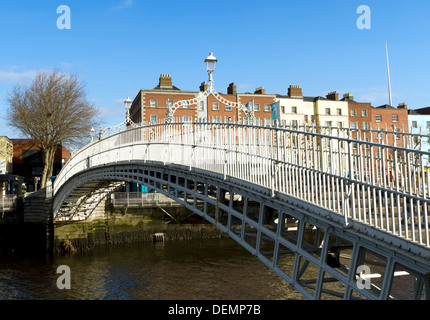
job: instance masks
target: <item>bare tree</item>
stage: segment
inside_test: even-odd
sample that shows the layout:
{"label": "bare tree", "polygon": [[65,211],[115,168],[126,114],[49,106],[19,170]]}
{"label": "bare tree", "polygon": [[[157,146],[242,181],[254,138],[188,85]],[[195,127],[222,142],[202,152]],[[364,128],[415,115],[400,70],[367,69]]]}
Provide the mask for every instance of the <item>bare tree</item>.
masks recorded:
{"label": "bare tree", "polygon": [[80,146],[88,137],[90,128],[97,124],[95,119],[99,112],[86,98],[85,84],[79,81],[75,75],[67,76],[56,70],[51,72],[38,72],[34,80],[28,85],[18,85],[12,89],[7,99],[9,106],[7,117],[9,125],[13,126],[23,133],[26,137],[34,139],[43,153],[43,160],[44,166],[41,181],[41,187],[45,187],[48,179],[53,173],[54,157],[59,144],[65,145],[70,148]]}

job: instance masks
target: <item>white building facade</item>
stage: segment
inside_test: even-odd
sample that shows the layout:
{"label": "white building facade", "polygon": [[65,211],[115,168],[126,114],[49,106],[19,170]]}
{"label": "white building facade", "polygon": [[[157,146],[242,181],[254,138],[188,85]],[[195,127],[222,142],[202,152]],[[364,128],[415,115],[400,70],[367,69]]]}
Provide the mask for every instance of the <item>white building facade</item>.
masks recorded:
{"label": "white building facade", "polygon": [[[424,108],[412,110],[408,110],[408,121],[410,133],[415,134],[412,138],[410,143],[413,148],[419,150],[430,152],[430,107]],[[424,165],[429,166],[430,160],[428,155],[424,157]]]}

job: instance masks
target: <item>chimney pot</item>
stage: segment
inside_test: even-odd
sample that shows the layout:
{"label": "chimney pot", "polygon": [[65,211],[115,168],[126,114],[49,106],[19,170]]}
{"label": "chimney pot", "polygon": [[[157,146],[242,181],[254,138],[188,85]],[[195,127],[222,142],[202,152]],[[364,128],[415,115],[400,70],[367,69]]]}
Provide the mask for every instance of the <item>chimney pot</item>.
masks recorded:
{"label": "chimney pot", "polygon": [[238,94],[237,93],[237,88],[235,84],[234,83],[230,83],[228,88],[227,89],[227,94],[234,95]]}
{"label": "chimney pot", "polygon": [[353,97],[351,93],[347,93],[343,95],[343,99],[346,100],[353,100]]}
{"label": "chimney pot", "polygon": [[208,86],[206,82],[202,82],[200,86],[200,91],[203,92],[207,91],[207,88]]}
{"label": "chimney pot", "polygon": [[172,80],[171,75],[167,74],[161,74],[159,80],[159,84],[160,88],[169,88],[173,87],[172,82]]}
{"label": "chimney pot", "polygon": [[265,90],[262,86],[258,88],[257,88],[255,92],[253,93],[258,94],[265,94]]}
{"label": "chimney pot", "polygon": [[335,101],[339,100],[338,97],[338,93],[335,91],[329,93],[327,93],[329,94],[325,97],[330,100],[335,100]]}
{"label": "chimney pot", "polygon": [[407,104],[403,102],[404,103],[400,103],[397,108],[398,109],[407,109]]}
{"label": "chimney pot", "polygon": [[302,90],[299,85],[290,85],[288,89],[288,96],[293,97],[303,97]]}

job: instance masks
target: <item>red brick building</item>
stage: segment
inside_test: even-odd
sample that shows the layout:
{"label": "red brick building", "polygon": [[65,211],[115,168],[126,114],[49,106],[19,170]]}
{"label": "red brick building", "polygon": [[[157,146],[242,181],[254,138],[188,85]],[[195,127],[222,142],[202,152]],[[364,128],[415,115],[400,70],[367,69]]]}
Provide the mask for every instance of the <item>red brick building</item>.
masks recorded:
{"label": "red brick building", "polygon": [[[138,123],[154,123],[166,118],[168,107],[168,105],[172,105],[176,102],[183,100],[188,100],[197,97],[199,91],[183,91],[173,85],[170,75],[163,75],[160,76],[158,85],[152,89],[142,89],[137,95],[132,104],[130,111],[130,116],[133,122]],[[193,121],[196,116],[197,105],[185,105],[177,109],[174,115],[175,118],[179,118],[182,121]]]}
{"label": "red brick building", "polygon": [[343,101],[347,101],[348,105],[349,127],[353,129],[362,129],[366,130],[371,128],[372,124],[372,107],[370,103],[357,102],[353,100],[353,96],[349,93],[344,94]]}
{"label": "red brick building", "polygon": [[[253,100],[254,106],[254,115],[256,119],[256,123],[254,124],[261,125],[271,125],[272,114],[271,109],[271,104],[275,102],[276,98],[276,94],[266,94],[264,87],[258,87],[253,94],[249,93],[242,93],[238,94],[238,101],[243,104],[245,104]],[[240,118],[241,122],[243,122],[243,118]],[[242,114],[242,116],[243,117],[246,115]]]}
{"label": "red brick building", "polygon": [[384,130],[393,131],[408,132],[409,127],[408,122],[408,112],[406,103],[401,103],[395,108],[391,106],[387,105],[383,105],[372,109],[372,128],[377,129],[379,128]]}
{"label": "red brick building", "polygon": [[[332,92],[325,98],[319,97],[313,98],[314,106],[304,111],[308,120],[316,119],[320,117],[335,123],[345,120],[345,124],[353,129],[385,129],[389,131],[398,130],[408,132],[408,116],[406,104],[402,104],[395,108],[388,106],[372,107],[370,103],[356,102],[350,93],[345,94],[339,101],[337,92]],[[266,94],[264,87],[257,88],[254,92],[238,93],[235,83],[230,83],[227,89],[227,94],[219,93],[225,101],[220,101],[212,95],[208,96],[206,100],[196,104],[183,105],[174,110],[174,119],[180,121],[238,122],[244,124],[246,115],[244,111],[229,105],[226,101],[244,105],[253,100],[254,106],[255,125],[269,125],[272,119],[271,104],[282,99],[277,94]],[[130,113],[131,119],[136,123],[148,123],[162,121],[166,118],[168,107],[179,101],[197,98],[201,92],[207,91],[207,82],[200,83],[199,91],[184,91],[173,85],[171,75],[162,74],[159,78],[159,84],[152,89],[141,89],[132,103]],[[289,86],[289,98],[300,96],[304,103],[306,99],[302,95],[300,86]],[[281,110],[281,116],[293,118],[296,114],[286,114]],[[332,114],[323,111],[331,106],[334,110]],[[353,137],[357,138],[357,133],[353,130]],[[300,91],[300,94],[293,93],[293,90]],[[291,107],[297,109],[298,103]],[[281,105],[281,109],[289,106]],[[392,139],[386,142],[392,144]]]}
{"label": "red brick building", "polygon": [[[34,185],[34,177],[41,177],[43,170],[43,156],[42,152],[33,139],[10,139],[13,143],[13,174],[24,177],[28,188],[27,190],[30,191]],[[57,175],[65,163],[70,159],[71,155],[67,149],[59,144],[54,158],[53,175]]]}
{"label": "red brick building", "polygon": [[[204,81],[200,86],[199,91],[184,91],[174,86],[170,75],[161,75],[159,79],[159,84],[152,89],[144,89],[140,90],[133,102],[130,111],[130,117],[136,123],[145,123],[156,122],[165,119],[167,114],[168,104],[173,105],[175,102],[197,98],[200,93],[207,90],[207,85]],[[212,95],[209,95],[206,100],[198,104],[183,105],[176,109],[173,117],[179,121],[198,121],[221,122],[237,122],[242,123],[246,116],[244,112],[233,106],[222,102]],[[275,101],[276,95],[268,95],[262,87],[256,89],[254,93],[237,93],[236,84],[230,83],[226,94],[219,93],[222,98],[233,103],[239,102],[245,104],[254,99],[254,115],[257,119],[256,122],[262,125],[268,124],[271,119],[271,110],[270,105]]]}

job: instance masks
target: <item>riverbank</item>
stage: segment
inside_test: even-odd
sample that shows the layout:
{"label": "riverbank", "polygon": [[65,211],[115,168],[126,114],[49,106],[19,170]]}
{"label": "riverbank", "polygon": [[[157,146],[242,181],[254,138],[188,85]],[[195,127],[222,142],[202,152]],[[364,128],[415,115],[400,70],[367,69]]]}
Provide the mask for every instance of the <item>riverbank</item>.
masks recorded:
{"label": "riverbank", "polygon": [[[161,241],[178,241],[198,239],[205,239],[224,238],[229,236],[211,224],[203,223],[167,223],[163,221],[159,221],[149,220],[144,217],[135,216],[114,217],[108,220],[104,219],[95,219],[91,221],[73,223],[65,225],[56,225],[54,235],[53,251],[57,253],[70,253],[84,251],[98,246],[115,245]],[[153,238],[157,234],[164,235],[162,237]]]}
{"label": "riverbank", "polygon": [[[40,200],[37,195],[26,201],[15,212],[11,212],[0,220],[0,249],[8,251],[45,251],[59,253],[70,253],[84,251],[99,246],[133,243],[152,242],[157,233],[157,241],[176,241],[196,239],[208,239],[228,237],[225,233],[188,209],[182,206],[163,203],[156,206],[133,207],[123,206],[114,206],[110,200],[101,202],[89,219],[81,221],[71,221],[65,222],[53,221],[49,217],[49,205],[43,206],[33,199]],[[38,219],[27,219],[34,216],[34,212],[39,212]]]}

